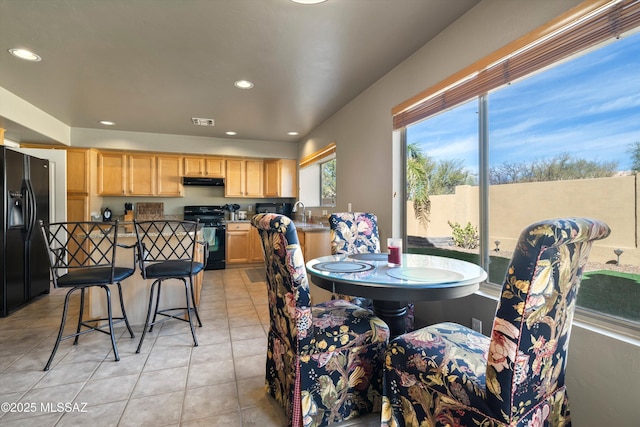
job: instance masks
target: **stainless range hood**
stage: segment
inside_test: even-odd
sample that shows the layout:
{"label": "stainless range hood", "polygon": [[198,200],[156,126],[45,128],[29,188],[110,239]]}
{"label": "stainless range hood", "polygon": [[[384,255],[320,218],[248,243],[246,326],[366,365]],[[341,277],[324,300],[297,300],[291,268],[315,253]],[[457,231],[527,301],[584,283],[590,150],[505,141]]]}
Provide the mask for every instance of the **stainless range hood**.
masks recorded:
{"label": "stainless range hood", "polygon": [[183,185],[206,186],[224,186],[224,178],[219,178],[197,177],[183,177]]}

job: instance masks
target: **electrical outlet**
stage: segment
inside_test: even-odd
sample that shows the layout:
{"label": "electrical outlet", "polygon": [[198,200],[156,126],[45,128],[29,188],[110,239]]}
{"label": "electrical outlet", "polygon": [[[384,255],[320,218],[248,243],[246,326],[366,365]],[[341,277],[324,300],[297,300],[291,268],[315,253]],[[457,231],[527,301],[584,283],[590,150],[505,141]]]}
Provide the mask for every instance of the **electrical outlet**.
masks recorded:
{"label": "electrical outlet", "polygon": [[478,319],[474,318],[473,317],[471,322],[472,326],[472,329],[480,333],[482,333],[482,321]]}

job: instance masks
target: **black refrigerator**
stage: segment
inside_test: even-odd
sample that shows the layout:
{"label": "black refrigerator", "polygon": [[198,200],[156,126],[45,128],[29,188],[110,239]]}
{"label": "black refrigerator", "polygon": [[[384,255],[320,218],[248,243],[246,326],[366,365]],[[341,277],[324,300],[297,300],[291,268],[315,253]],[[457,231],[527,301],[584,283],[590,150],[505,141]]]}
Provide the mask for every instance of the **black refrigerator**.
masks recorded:
{"label": "black refrigerator", "polygon": [[2,194],[4,200],[0,221],[2,225],[0,232],[1,245],[0,268],[1,283],[0,290],[1,310],[0,317],[4,317],[50,289],[50,277],[47,250],[39,226],[39,220],[49,223],[49,161],[17,152],[5,147],[0,147],[0,175]]}

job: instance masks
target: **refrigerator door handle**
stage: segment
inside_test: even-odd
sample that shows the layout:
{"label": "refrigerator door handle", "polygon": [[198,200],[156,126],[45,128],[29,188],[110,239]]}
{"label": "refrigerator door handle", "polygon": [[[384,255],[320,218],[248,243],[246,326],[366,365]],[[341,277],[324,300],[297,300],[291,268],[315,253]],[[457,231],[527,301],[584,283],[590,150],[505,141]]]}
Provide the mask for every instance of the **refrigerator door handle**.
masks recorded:
{"label": "refrigerator door handle", "polygon": [[26,180],[26,204],[27,220],[25,225],[26,233],[26,240],[29,241],[35,227],[36,219],[36,202],[33,191],[30,181]]}

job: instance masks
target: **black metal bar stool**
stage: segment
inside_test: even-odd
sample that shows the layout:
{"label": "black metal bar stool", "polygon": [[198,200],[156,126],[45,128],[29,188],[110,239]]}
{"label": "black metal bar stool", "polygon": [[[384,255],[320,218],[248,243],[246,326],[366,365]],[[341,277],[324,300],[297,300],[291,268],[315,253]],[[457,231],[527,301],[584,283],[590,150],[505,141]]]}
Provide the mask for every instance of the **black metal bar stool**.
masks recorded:
{"label": "black metal bar stool", "polygon": [[[110,223],[86,222],[66,222],[45,224],[40,220],[40,227],[44,237],[48,251],[53,283],[55,288],[70,288],[66,295],[60,328],[53,350],[44,370],[49,369],[61,341],[74,337],[74,345],[77,345],[79,336],[92,331],[98,331],[110,335],[116,362],[120,360],[117,348],[113,327],[115,323],[125,322],[131,338],[135,337],[127,318],[122,295],[121,281],[131,276],[135,270],[135,245],[125,246],[117,243],[118,229],[118,222]],[[84,319],[85,290],[91,287],[100,287],[105,289],[108,317],[99,319]],[[73,293],[80,290],[80,307],[76,332],[63,337],[70,298]],[[133,249],[131,267],[116,266],[116,247]],[[115,284],[117,287],[122,316],[114,318],[112,314],[111,293],[109,286]],[[108,321],[108,331],[101,325],[102,321]]]}
{"label": "black metal bar stool", "polygon": [[[147,331],[152,332],[154,325],[172,319],[189,322],[194,343],[194,347],[198,345],[191,313],[196,315],[198,326],[202,326],[194,297],[193,278],[205,268],[208,250],[206,242],[198,240],[197,236],[199,221],[157,220],[152,221],[135,221],[135,229],[138,242],[139,264],[143,279],[154,279],[151,289],[145,326],[136,352],[139,353]],[[186,307],[160,308],[161,287],[163,282],[171,279],[181,280],[185,288],[185,297]],[[196,256],[200,247],[204,249],[201,260],[196,261]],[[158,319],[158,315],[165,317]]]}

